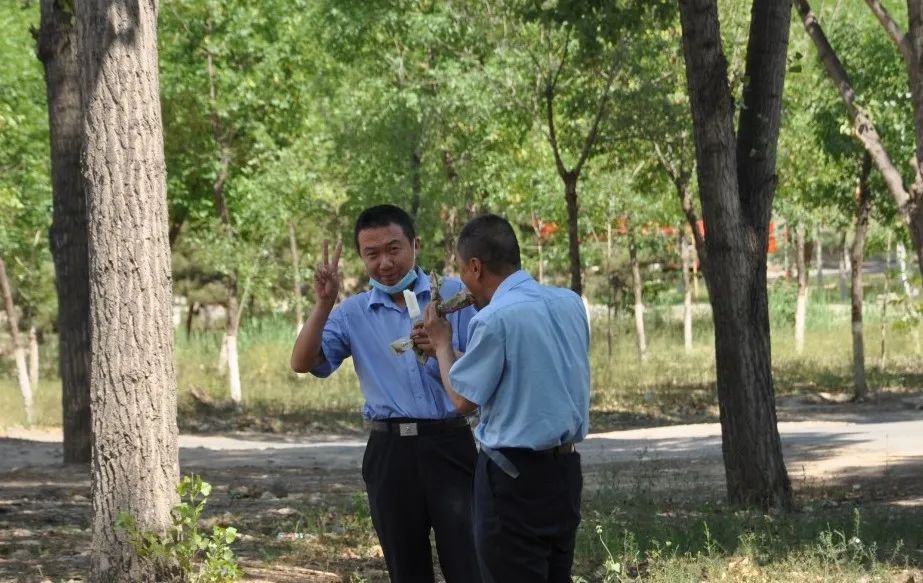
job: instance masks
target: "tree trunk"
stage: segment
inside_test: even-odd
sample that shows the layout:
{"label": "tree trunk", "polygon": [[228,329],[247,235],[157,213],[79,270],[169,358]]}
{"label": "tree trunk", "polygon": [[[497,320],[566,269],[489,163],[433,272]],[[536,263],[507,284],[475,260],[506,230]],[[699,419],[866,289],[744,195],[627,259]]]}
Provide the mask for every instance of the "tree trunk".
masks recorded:
{"label": "tree trunk", "polygon": [[228,284],[228,311],[226,332],[224,343],[226,351],[230,398],[235,405],[239,406],[242,399],[242,393],[237,343],[240,315],[239,309],[240,303],[237,293],[237,278],[231,277]]}
{"label": "tree trunk", "polygon": [[422,183],[422,156],[415,145],[413,151],[411,152],[410,167],[411,204],[410,213],[412,218],[416,220],[418,215],[421,203]]}
{"label": "tree trunk", "polygon": [[29,362],[30,384],[33,389],[37,390],[40,376],[39,371],[40,360],[38,336],[35,326],[31,325],[29,329]]}
{"label": "tree trunk", "polygon": [[[728,497],[731,503],[766,508],[790,508],[791,489],[784,463],[777,425],[772,374],[766,274],[766,262],[772,201],[777,180],[775,166],[790,19],[790,1],[753,0],[742,108],[736,108],[728,82],[727,60],[723,54],[716,0],[681,0],[680,7],[684,53],[693,121],[700,197],[706,229],[705,243],[707,252],[704,270],[714,317],[718,396]],[[738,136],[734,134],[734,117],[740,111]]]}
{"label": "tree trunk", "polygon": [[635,319],[636,337],[639,360],[644,363],[647,358],[647,347],[644,320],[644,313],[645,307],[643,303],[643,297],[642,293],[643,287],[636,247],[633,241],[629,247],[630,262],[631,264],[634,298],[634,311]]}
{"label": "tree trunk", "polygon": [[6,269],[5,261],[0,257],[0,291],[2,291],[13,348],[14,357],[16,365],[18,381],[23,399],[27,425],[31,425],[33,421],[33,397],[27,362],[26,352],[21,343],[18,327],[18,320],[15,310],[12,291]]}
{"label": "tree trunk", "polygon": [[613,299],[612,262],[612,222],[610,218],[607,222],[606,263],[605,268],[606,272],[607,292],[607,332],[606,336],[607,340],[607,383],[610,378],[609,373],[611,371],[612,347],[612,321]]}
{"label": "tree trunk", "polygon": [[580,253],[578,221],[579,214],[577,192],[578,175],[569,174],[564,178],[565,188],[565,195],[568,219],[568,234],[571,289],[579,295],[583,295],[582,276],[582,269]]}
{"label": "tree trunk", "polygon": [[289,220],[289,230],[290,248],[292,257],[293,275],[293,299],[295,310],[294,310],[296,322],[295,329],[296,331],[300,329],[304,322],[302,304],[302,283],[301,279],[299,255],[296,235],[294,222]]}
{"label": "tree trunk", "polygon": [[847,233],[844,231],[842,235],[840,247],[839,274],[839,293],[841,301],[847,299],[849,296],[847,279],[849,278],[847,274],[851,271],[850,264],[850,253],[847,241]]}
{"label": "tree trunk", "polygon": [[822,292],[824,287],[823,264],[823,257],[821,233],[819,226],[815,232],[815,257],[816,279],[816,286],[818,291]]}
{"label": "tree trunk", "polygon": [[44,66],[49,117],[53,207],[53,216],[50,235],[58,303],[58,368],[62,383],[63,459],[64,463],[89,463],[91,454],[90,386],[89,375],[89,281],[87,247],[87,213],[83,178],[80,165],[83,115],[77,53],[77,33],[71,4],[48,0],[42,0],[40,29],[37,41],[38,55]]}
{"label": "tree trunk", "polygon": [[866,397],[868,393],[866,377],[863,324],[863,296],[862,269],[864,260],[865,242],[872,206],[872,193],[868,186],[868,179],[871,168],[871,159],[866,153],[856,190],[857,209],[855,221],[855,230],[851,253],[852,272],[851,283],[851,308],[853,363],[854,398],[858,400]]}
{"label": "tree trunk", "polygon": [[915,296],[915,291],[908,275],[907,258],[907,251],[905,245],[899,240],[896,246],[896,256],[898,268],[899,279],[904,290],[906,296],[911,299]]}
{"label": "tree trunk", "polygon": [[791,252],[792,246],[790,229],[786,225],[783,238],[783,245],[784,249],[783,254],[783,267],[784,279],[789,282],[793,277],[792,270]]}
{"label": "tree trunk", "polygon": [[892,244],[892,232],[889,230],[886,235],[886,265],[887,267],[884,280],[884,292],[881,297],[880,332],[880,351],[879,368],[883,370],[887,362],[887,319],[888,307],[891,295],[890,288],[891,279],[890,275],[891,266],[892,262],[891,258]]}
{"label": "tree trunk", "polygon": [[[212,132],[221,154],[218,173],[212,185],[213,198],[222,233],[229,243],[233,243],[234,236],[229,209],[225,195],[225,186],[230,172],[231,150],[227,133],[222,126],[217,107],[217,76],[212,55],[209,51],[206,56],[206,65],[209,82],[209,93],[212,110],[211,115]],[[236,342],[239,320],[239,299],[237,295],[237,270],[233,266],[227,275],[226,286],[228,297],[227,308],[226,332],[222,346],[222,354],[219,360],[219,372],[223,371],[223,358],[227,357],[230,398],[238,406],[241,400],[241,386]],[[210,30],[210,21],[207,25],[207,30]]]}
{"label": "tree trunk", "polygon": [[805,230],[803,224],[797,224],[795,232],[795,255],[797,270],[797,296],[795,318],[795,348],[797,354],[802,354],[804,349],[807,305],[808,295],[808,282],[807,263],[805,255]]}
{"label": "tree trunk", "polygon": [[132,514],[141,530],[164,532],[172,523],[170,511],[177,500],[178,465],[171,270],[157,55],[156,2],[81,0],[77,6],[78,41],[84,111],[83,159],[88,217],[88,247],[90,282],[90,374],[93,445],[92,465],[93,535],[89,581],[95,583],[170,581],[170,566],[138,558],[124,533],[113,526],[120,511]]}
{"label": "tree trunk", "polygon": [[684,232],[680,230],[681,257],[682,265],[683,297],[683,318],[684,344],[685,352],[689,355],[693,350],[693,325],[692,302],[692,291],[690,283],[690,267],[692,250],[688,240]]}

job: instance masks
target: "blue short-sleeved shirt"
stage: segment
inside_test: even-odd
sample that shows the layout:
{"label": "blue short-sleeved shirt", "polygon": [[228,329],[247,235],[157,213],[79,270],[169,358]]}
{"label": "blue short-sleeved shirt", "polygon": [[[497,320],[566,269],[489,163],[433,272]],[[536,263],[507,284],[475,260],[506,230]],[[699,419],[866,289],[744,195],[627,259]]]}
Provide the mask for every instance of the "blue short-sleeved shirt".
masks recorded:
{"label": "blue short-sleeved shirt", "polygon": [[476,430],[477,440],[489,448],[514,447],[544,449],[571,442],[581,441],[587,435],[590,386],[589,359],[589,327],[585,308],[579,296],[570,290],[541,286],[525,271],[518,271],[503,281],[489,303],[469,322],[467,350],[450,369],[450,379],[456,392],[468,400],[480,406],[480,422]]}
{"label": "blue short-sleeved shirt", "polygon": [[[428,419],[439,419],[458,416],[442,384],[437,360],[431,358],[422,366],[412,350],[397,356],[392,353],[389,346],[392,341],[410,335],[412,324],[406,308],[398,306],[389,295],[373,288],[348,298],[332,311],[323,331],[321,348],[326,360],[310,372],[317,377],[326,377],[333,373],[347,357],[353,356],[354,365],[365,400],[362,415],[367,419],[409,418]],[[453,329],[453,348],[463,352],[466,346],[468,325],[475,312],[472,306],[448,316]],[[431,287],[429,277],[417,266],[418,277],[412,288],[423,310],[431,301]],[[446,300],[461,291],[463,286],[457,278],[445,278],[441,284],[440,295]]]}

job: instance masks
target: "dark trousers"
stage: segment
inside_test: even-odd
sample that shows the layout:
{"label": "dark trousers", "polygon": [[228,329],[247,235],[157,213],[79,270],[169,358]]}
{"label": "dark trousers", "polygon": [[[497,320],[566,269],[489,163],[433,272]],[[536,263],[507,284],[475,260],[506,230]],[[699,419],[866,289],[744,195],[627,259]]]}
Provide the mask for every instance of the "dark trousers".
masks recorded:
{"label": "dark trousers", "polygon": [[580,519],[580,500],[583,481],[579,454],[575,452],[561,455],[546,455],[523,451],[501,450],[520,472],[517,478],[511,478],[482,452],[478,456],[475,475],[474,516],[475,542],[483,580],[488,583],[570,583],[576,532]]}
{"label": "dark trousers", "polygon": [[434,531],[439,561],[446,583],[481,583],[474,547],[472,521],[472,503],[474,468],[477,453],[471,429],[466,426],[441,433],[404,437],[392,433],[371,431],[363,460],[362,475],[366,485],[372,519],[379,539],[392,583],[434,583],[433,564],[430,541],[430,529]]}

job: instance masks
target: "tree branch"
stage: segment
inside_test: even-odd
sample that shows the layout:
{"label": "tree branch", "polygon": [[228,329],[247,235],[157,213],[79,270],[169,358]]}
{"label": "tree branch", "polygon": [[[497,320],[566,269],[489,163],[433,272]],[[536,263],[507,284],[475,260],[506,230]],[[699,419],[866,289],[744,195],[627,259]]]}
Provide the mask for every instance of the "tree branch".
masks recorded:
{"label": "tree branch", "polygon": [[579,175],[585,162],[588,158],[594,144],[597,138],[599,126],[604,116],[610,97],[610,92],[620,61],[618,57],[620,51],[617,47],[614,52],[612,62],[607,73],[606,85],[600,98],[595,117],[589,133],[585,141],[579,158],[574,170],[575,173]]}
{"label": "tree branch", "polygon": [[803,22],[805,29],[812,40],[825,67],[829,76],[836,86],[845,104],[850,118],[853,122],[856,136],[870,155],[881,174],[905,222],[910,223],[910,198],[899,172],[891,160],[870,117],[855,102],[856,95],[846,72],[824,33],[806,0],[794,0]]}
{"label": "tree branch", "polygon": [[879,0],[866,0],[866,3],[900,51],[905,61],[908,65],[913,62],[913,56],[912,49],[908,36],[904,33]]}

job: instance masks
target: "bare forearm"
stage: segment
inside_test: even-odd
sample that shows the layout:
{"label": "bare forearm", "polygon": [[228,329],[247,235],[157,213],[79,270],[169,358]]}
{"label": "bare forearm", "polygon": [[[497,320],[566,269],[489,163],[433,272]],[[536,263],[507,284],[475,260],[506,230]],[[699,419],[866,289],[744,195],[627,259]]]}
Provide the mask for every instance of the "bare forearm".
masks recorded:
{"label": "bare forearm", "polygon": [[303,326],[295,342],[290,362],[291,367],[294,372],[305,373],[310,371],[323,362],[324,357],[321,348],[323,330],[333,306],[333,304],[317,303],[312,311],[308,319]]}
{"label": "bare forearm", "polygon": [[477,405],[469,401],[457,393],[452,385],[449,373],[452,366],[459,356],[450,344],[441,346],[436,349],[436,357],[439,364],[440,374],[443,386],[457,411],[463,415],[467,415],[476,409]]}

